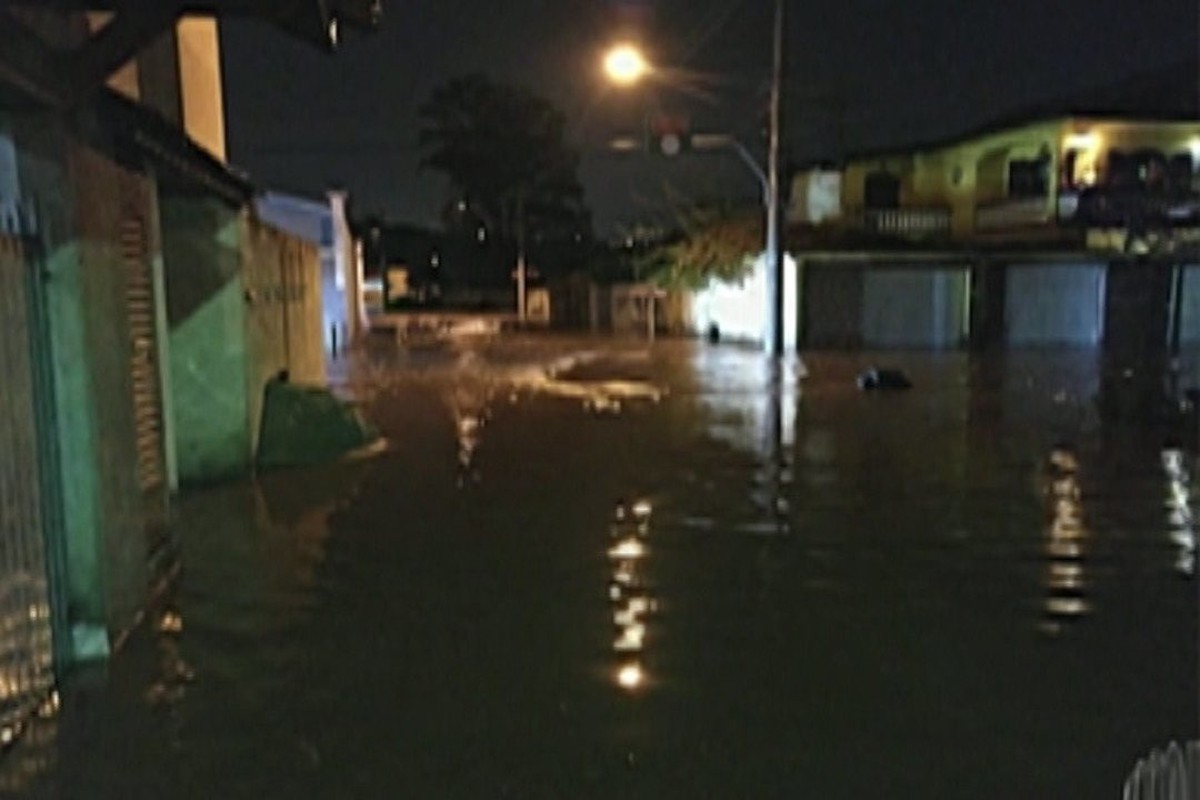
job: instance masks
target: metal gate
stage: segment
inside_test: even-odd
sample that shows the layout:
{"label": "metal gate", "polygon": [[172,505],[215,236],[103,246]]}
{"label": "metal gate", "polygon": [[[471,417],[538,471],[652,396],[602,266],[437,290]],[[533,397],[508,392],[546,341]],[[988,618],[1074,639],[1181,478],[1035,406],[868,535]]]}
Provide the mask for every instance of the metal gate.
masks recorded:
{"label": "metal gate", "polygon": [[165,481],[163,446],[162,408],[159,375],[154,283],[147,253],[146,228],[143,219],[127,215],[120,223],[120,246],[126,274],[126,302],[131,349],[130,369],[135,427],[138,481],[143,493],[158,493]]}
{"label": "metal gate", "polygon": [[0,338],[0,466],[0,745],[10,742],[25,720],[48,696],[54,684],[52,624],[43,513],[36,378],[34,373],[35,327],[29,269],[18,240],[0,232],[0,315],[5,331]]}

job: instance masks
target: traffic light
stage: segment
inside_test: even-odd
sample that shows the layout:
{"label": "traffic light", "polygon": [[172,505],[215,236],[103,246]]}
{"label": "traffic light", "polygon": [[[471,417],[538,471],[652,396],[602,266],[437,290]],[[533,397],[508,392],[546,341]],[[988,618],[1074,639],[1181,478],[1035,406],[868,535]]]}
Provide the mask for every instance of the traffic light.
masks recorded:
{"label": "traffic light", "polygon": [[660,114],[650,119],[648,127],[647,149],[651,154],[669,157],[674,157],[691,149],[691,139],[690,122],[686,116]]}

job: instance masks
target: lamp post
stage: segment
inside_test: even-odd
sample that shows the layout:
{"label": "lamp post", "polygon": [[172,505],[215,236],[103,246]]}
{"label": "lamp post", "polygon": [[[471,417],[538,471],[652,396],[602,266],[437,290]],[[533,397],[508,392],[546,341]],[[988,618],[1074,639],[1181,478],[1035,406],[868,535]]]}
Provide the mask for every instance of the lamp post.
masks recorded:
{"label": "lamp post", "polygon": [[781,173],[782,86],[784,69],[783,56],[784,0],[775,0],[772,71],[769,116],[768,165],[768,196],[766,206],[766,238],[768,313],[764,346],[768,356],[781,357],[784,351],[784,289],[785,285],[782,231]]}
{"label": "lamp post", "polygon": [[[733,146],[764,185],[765,234],[764,248],[766,267],[767,301],[765,311],[764,351],[773,358],[784,355],[784,294],[785,290],[781,161],[782,107],[782,90],[785,66],[784,59],[785,0],[774,0],[774,12],[772,42],[773,49],[769,109],[769,127],[767,169],[765,173],[743,147],[731,137],[721,136],[711,138]],[[604,58],[604,70],[611,81],[622,86],[632,85],[656,71],[635,45],[625,43],[613,47]]]}

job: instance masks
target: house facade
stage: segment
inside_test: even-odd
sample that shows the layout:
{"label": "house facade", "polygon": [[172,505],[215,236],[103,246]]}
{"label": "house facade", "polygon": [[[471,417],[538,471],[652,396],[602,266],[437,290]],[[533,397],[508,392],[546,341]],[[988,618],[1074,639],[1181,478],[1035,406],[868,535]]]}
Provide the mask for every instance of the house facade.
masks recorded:
{"label": "house facade", "polygon": [[1078,114],[1046,118],[997,127],[952,141],[900,151],[866,154],[837,165],[804,169],[795,175],[788,214],[789,248],[801,263],[800,342],[808,347],[835,346],[950,348],[966,346],[1132,346],[1148,328],[1162,345],[1200,342],[1200,269],[1195,268],[1200,213],[1200,121]]}
{"label": "house facade", "polygon": [[167,522],[172,493],[180,484],[245,472],[253,462],[256,410],[262,382],[281,368],[321,375],[319,277],[316,249],[264,228],[248,211],[254,188],[225,165],[217,15],[260,15],[319,45],[328,46],[340,23],[370,24],[379,8],[373,2],[239,2],[114,4],[103,2],[8,0],[0,4],[0,270],[8,335],[0,352],[5,418],[0,476],[4,559],[0,565],[0,613],[6,621],[0,648],[0,733],[11,733],[64,668],[106,655],[121,644],[173,567],[173,546]]}

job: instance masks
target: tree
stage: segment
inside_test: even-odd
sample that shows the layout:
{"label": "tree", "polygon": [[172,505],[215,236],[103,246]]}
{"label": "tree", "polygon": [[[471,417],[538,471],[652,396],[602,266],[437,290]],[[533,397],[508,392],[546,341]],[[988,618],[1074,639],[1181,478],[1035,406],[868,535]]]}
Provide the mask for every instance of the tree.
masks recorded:
{"label": "tree", "polygon": [[700,288],[713,279],[728,281],[739,280],[749,272],[752,256],[762,251],[763,223],[760,210],[742,211],[724,205],[687,207],[677,212],[679,228],[676,234],[638,257],[637,271],[654,282],[673,287]]}
{"label": "tree", "polygon": [[496,83],[481,74],[457,78],[436,89],[420,110],[422,125],[418,142],[424,154],[421,165],[446,174],[471,210],[495,236],[512,241],[525,236],[547,240],[574,240],[580,236],[590,236],[590,217],[582,201],[583,191],[577,176],[579,154],[566,143],[566,117],[546,100],[524,89]]}

